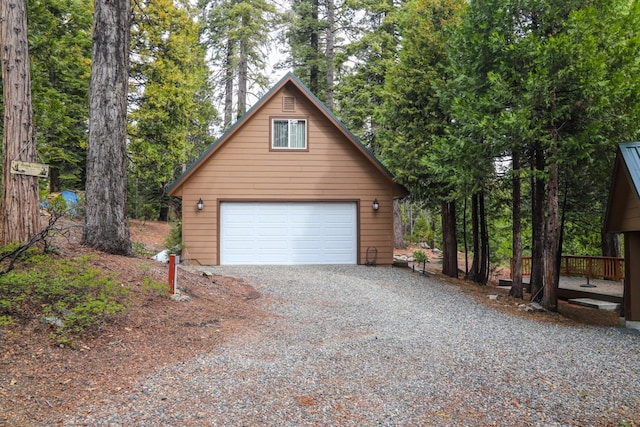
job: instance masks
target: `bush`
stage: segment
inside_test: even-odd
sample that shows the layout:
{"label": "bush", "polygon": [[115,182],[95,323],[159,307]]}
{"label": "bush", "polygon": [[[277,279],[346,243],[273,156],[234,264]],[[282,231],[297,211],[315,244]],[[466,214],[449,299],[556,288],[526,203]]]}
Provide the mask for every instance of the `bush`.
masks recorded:
{"label": "bush", "polygon": [[424,251],[420,250],[417,250],[412,253],[412,256],[414,260],[414,262],[419,263],[423,263],[427,261],[427,255]]}
{"label": "bush", "polygon": [[182,223],[179,219],[170,223],[170,230],[165,242],[166,247],[170,253],[182,256],[183,243],[182,245]]}
{"label": "bush", "polygon": [[138,257],[143,258],[147,258],[155,254],[155,251],[153,251],[147,248],[145,244],[141,242],[133,242],[132,244],[132,248],[135,256]]}
{"label": "bush", "polygon": [[19,266],[13,271],[0,276],[0,326],[18,322],[26,322],[36,318],[50,324],[56,329],[51,333],[52,338],[61,343],[69,343],[73,337],[97,328],[109,318],[125,310],[124,297],[127,291],[111,277],[90,266],[91,257],[80,257],[72,259],[65,259],[32,250],[22,255]]}
{"label": "bush", "polygon": [[429,223],[427,217],[424,213],[420,213],[416,218],[414,222],[412,232],[409,234],[405,235],[405,239],[412,244],[416,244],[422,242],[427,242],[432,243],[434,238],[434,232]]}
{"label": "bush", "polygon": [[169,285],[166,283],[157,281],[147,276],[143,278],[141,286],[144,291],[153,296],[165,297],[169,295]]}

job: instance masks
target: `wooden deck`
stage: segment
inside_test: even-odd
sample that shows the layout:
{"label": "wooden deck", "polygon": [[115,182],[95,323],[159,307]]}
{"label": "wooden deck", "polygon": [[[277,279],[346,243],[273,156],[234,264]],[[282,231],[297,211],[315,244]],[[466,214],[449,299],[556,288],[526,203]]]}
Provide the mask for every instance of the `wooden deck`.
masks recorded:
{"label": "wooden deck", "polygon": [[[563,276],[572,277],[576,276],[593,279],[597,279],[610,280],[620,282],[624,279],[624,258],[584,256],[573,256],[567,255],[561,257],[560,274]],[[525,277],[530,275],[531,271],[531,257],[522,257],[522,273]],[[511,259],[511,271],[513,271],[513,259]]]}
{"label": "wooden deck", "polygon": [[[583,298],[587,298],[616,303],[622,303],[623,299],[623,283],[615,281],[598,279],[589,280],[589,284],[595,287],[584,287],[587,283],[587,278],[560,276],[558,292],[558,298],[562,300],[566,300]],[[511,286],[511,279],[500,279],[500,286]],[[522,280],[528,284],[528,277]]]}

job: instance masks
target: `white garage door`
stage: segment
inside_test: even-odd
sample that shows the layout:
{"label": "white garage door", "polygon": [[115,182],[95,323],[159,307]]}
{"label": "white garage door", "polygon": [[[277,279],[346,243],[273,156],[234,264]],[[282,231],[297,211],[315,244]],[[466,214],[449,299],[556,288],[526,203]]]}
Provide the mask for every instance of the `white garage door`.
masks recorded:
{"label": "white garage door", "polygon": [[356,203],[303,203],[299,202],[281,203],[233,203],[221,203],[220,236],[220,261],[222,265],[242,264],[357,264],[357,230]]}

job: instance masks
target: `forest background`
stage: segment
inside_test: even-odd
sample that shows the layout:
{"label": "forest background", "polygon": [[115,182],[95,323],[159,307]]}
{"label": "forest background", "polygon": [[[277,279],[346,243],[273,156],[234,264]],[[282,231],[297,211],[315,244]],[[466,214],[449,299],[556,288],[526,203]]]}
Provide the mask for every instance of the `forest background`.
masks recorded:
{"label": "forest background", "polygon": [[[617,143],[639,139],[640,127],[640,1],[630,0],[496,0],[476,1],[454,0],[294,0],[277,4],[261,0],[231,1],[141,0],[132,2],[127,141],[128,170],[127,197],[129,217],[179,221],[179,201],[169,199],[163,190],[225,130],[247,111],[249,101],[259,99],[275,81],[269,67],[275,66],[277,78],[291,69],[396,176],[412,193],[395,207],[401,226],[396,244],[425,242],[444,249],[444,274],[458,276],[457,251],[469,252],[473,260],[465,276],[485,284],[491,267],[523,254],[534,257],[533,289],[554,281],[556,260],[560,254],[620,256],[619,236],[604,236],[602,229]],[[26,2],[35,135],[39,161],[51,165],[49,182],[41,185],[41,197],[64,189],[85,190],[93,16],[91,0],[34,0]]]}

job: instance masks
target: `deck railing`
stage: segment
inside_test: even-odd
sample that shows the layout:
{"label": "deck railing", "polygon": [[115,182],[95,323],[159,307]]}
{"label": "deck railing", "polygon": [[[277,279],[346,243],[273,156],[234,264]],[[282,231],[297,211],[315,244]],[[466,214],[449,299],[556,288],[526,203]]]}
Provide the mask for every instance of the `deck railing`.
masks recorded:
{"label": "deck railing", "polygon": [[[561,256],[560,274],[567,276],[577,276],[608,280],[622,281],[624,277],[624,258],[604,257],[578,256]],[[522,257],[522,272],[523,276],[530,276],[531,272],[531,257]],[[513,279],[513,259],[511,259],[511,275]]]}

